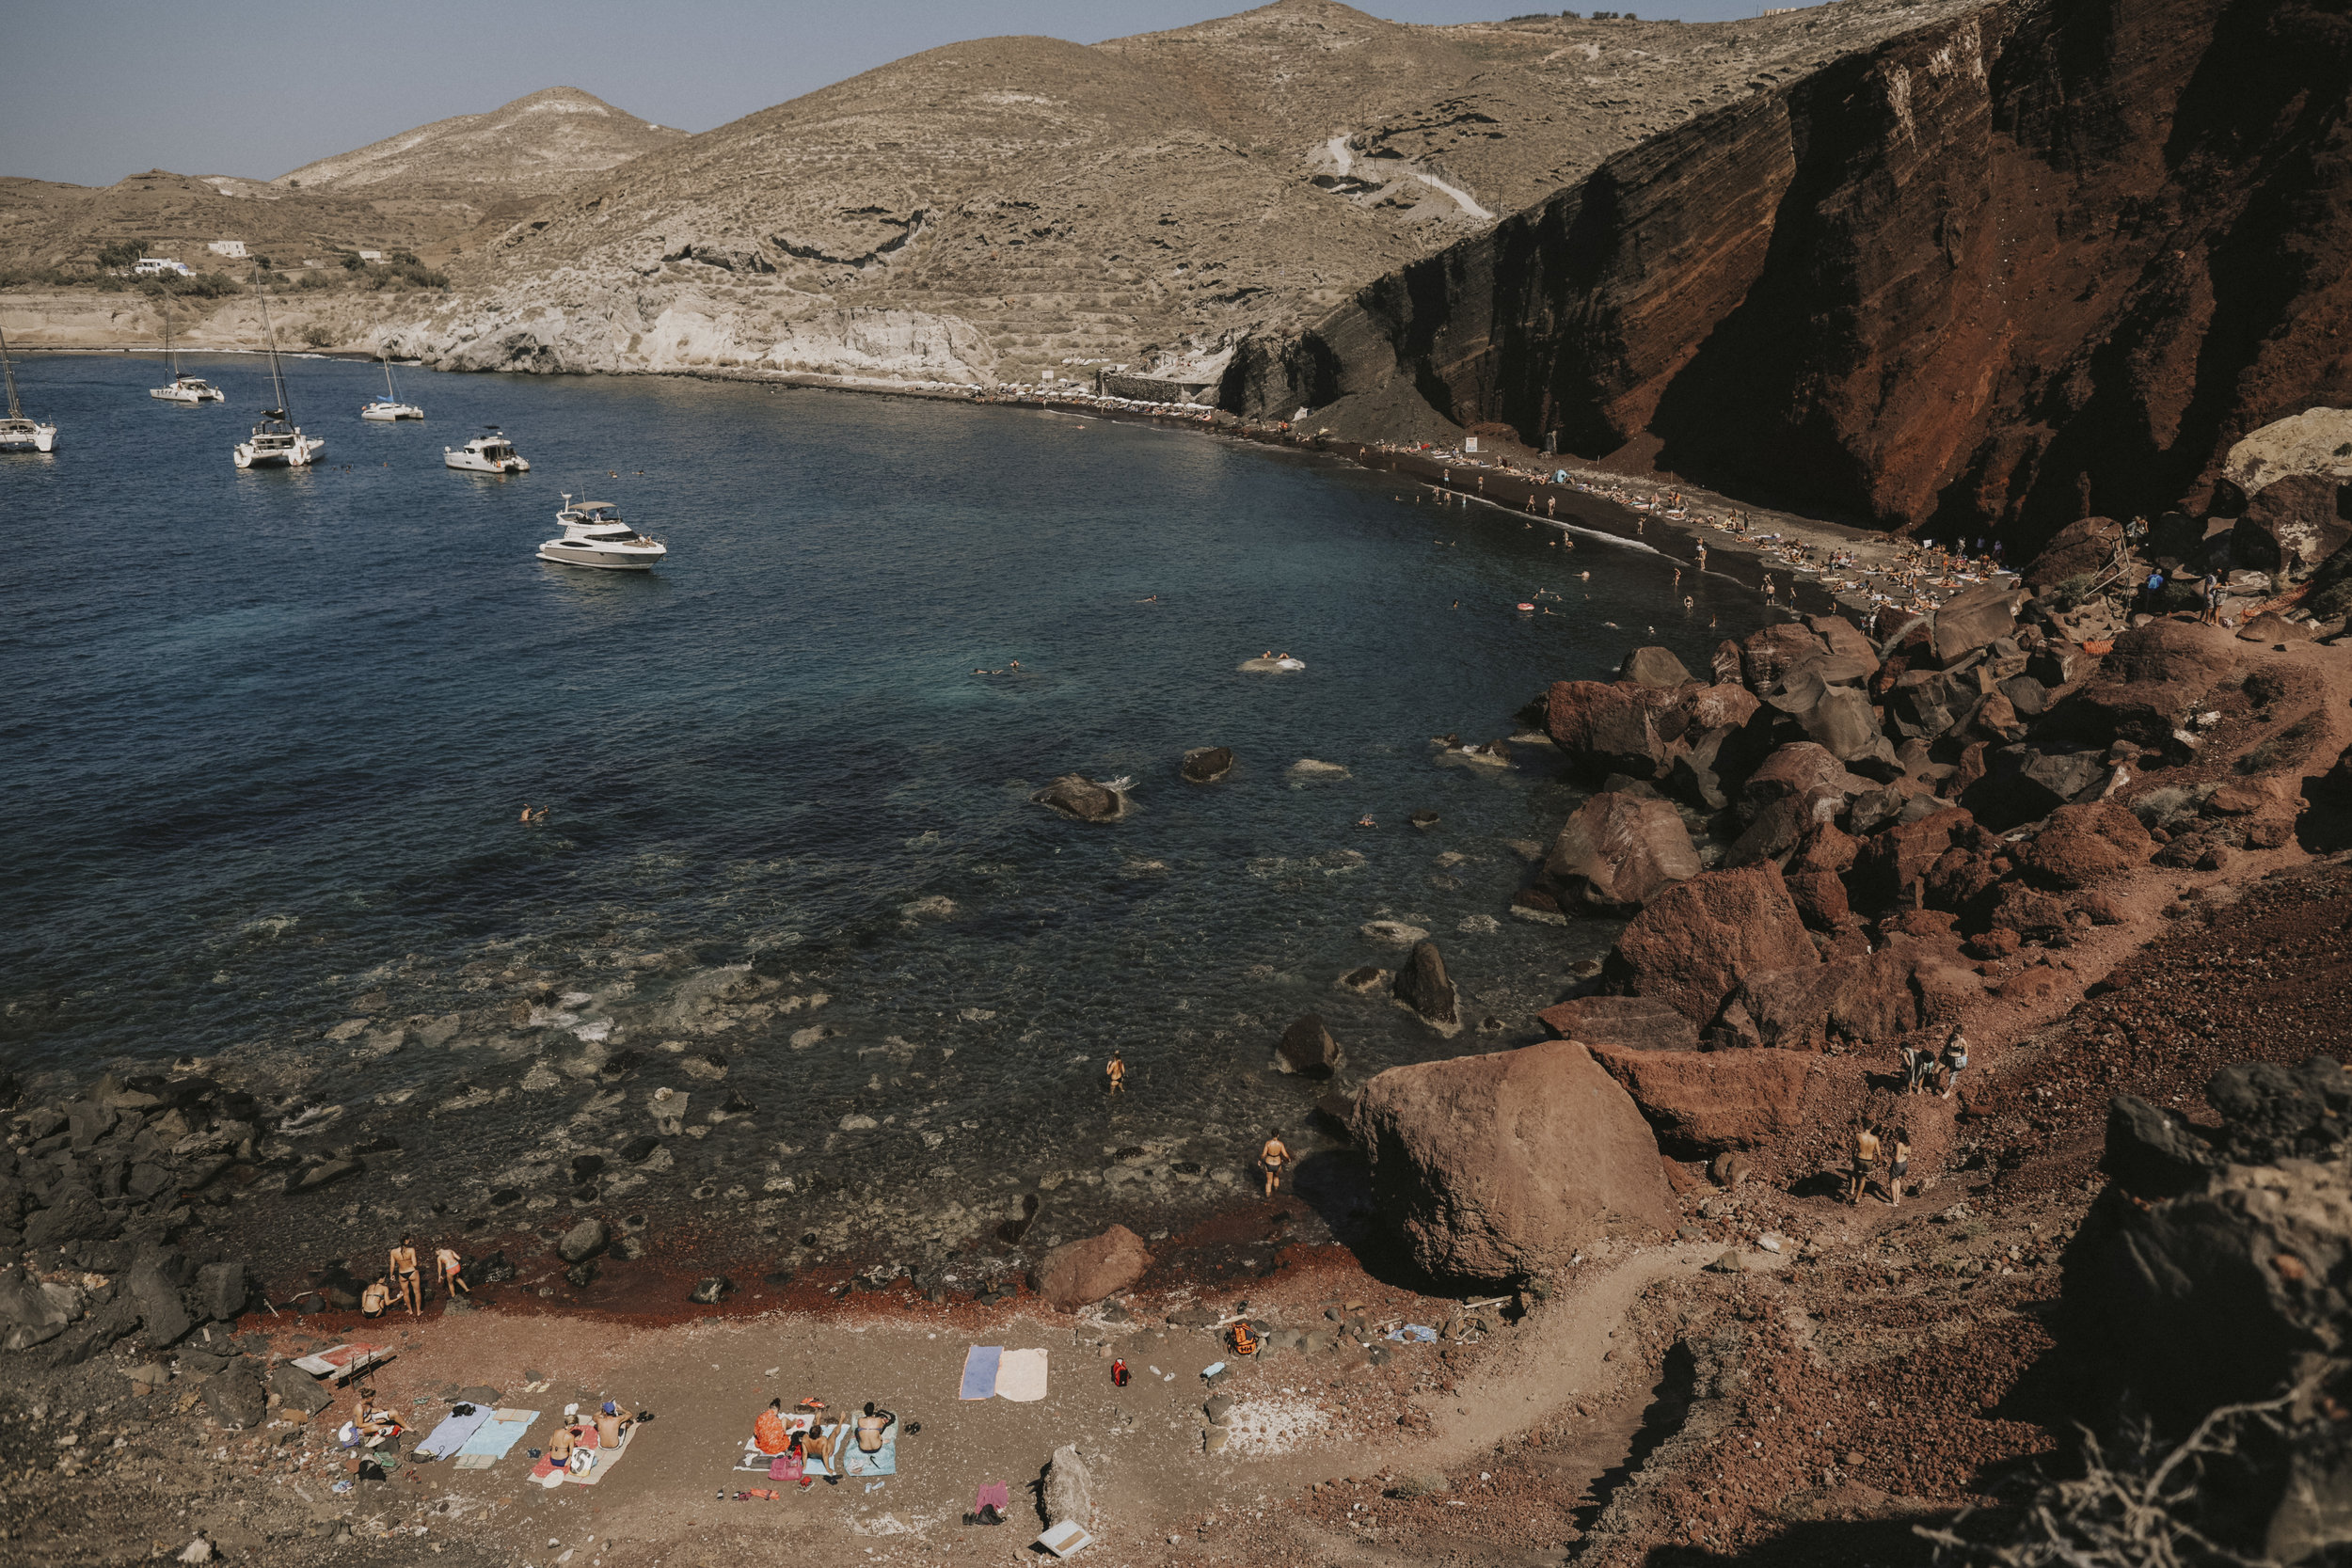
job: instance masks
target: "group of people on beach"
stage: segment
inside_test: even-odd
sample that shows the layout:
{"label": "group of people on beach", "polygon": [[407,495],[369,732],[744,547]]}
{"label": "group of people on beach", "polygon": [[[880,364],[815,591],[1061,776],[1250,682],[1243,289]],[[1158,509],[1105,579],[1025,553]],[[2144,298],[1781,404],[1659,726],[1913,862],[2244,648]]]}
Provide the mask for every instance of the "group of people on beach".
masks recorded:
{"label": "group of people on beach", "polygon": [[899,1422],[897,1414],[867,1401],[860,1413],[846,1418],[830,1415],[826,1402],[804,1397],[789,1414],[779,1397],[755,1418],[752,1447],[771,1461],[767,1474],[771,1481],[789,1481],[805,1491],[818,1478],[807,1471],[812,1459],[829,1483],[837,1483],[843,1472],[842,1461],[853,1444],[858,1452],[876,1454],[883,1449],[888,1432]]}
{"label": "group of people on beach", "polygon": [[[368,1284],[360,1293],[361,1315],[370,1319],[383,1316],[394,1304],[404,1306],[410,1316],[421,1315],[422,1286],[419,1254],[413,1235],[404,1235],[397,1245],[389,1249],[387,1273]],[[444,1243],[434,1250],[439,1283],[445,1297],[461,1292],[470,1295],[470,1287],[463,1277],[463,1259],[455,1250]]]}

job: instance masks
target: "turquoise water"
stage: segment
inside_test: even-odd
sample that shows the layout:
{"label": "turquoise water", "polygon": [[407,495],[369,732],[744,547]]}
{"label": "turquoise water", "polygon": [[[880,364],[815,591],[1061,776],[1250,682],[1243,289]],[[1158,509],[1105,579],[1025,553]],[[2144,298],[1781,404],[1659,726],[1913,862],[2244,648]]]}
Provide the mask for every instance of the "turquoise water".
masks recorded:
{"label": "turquoise water", "polygon": [[[482,1211],[495,1191],[589,1202],[553,1164],[656,1129],[644,1098],[661,1084],[690,1094],[691,1123],[736,1095],[752,1108],[675,1147],[675,1166],[594,1195],[775,1218],[786,1198],[838,1181],[917,1217],[1140,1148],[1156,1195],[1207,1194],[1271,1126],[1301,1137],[1313,1087],[1271,1070],[1273,1040],[1298,1013],[1321,1010],[1360,1076],[1387,1065],[1518,1040],[1610,929],[1538,927],[1506,916],[1524,867],[1508,840],[1548,840],[1577,798],[1540,748],[1508,774],[1439,764],[1429,736],[1497,736],[1549,679],[1604,673],[1650,627],[1691,664],[1757,616],[1725,586],[1686,613],[1665,560],[1480,508],[1438,510],[1393,478],[1234,441],[1003,408],[669,380],[403,375],[427,422],[377,427],[355,417],[381,377],[365,364],[293,361],[295,415],[330,443],[317,470],[236,472],[228,456],[267,388],[255,359],[193,359],[231,394],[226,408],[155,404],[152,360],[38,356],[22,370],[27,405],[63,426],[57,454],[0,457],[0,510],[13,526],[0,624],[10,689],[0,717],[10,847],[0,886],[15,950],[0,983],[0,1053],[35,1082],[165,1068],[183,1053],[310,1118],[296,1151],[383,1134],[406,1147],[367,1201]],[[1359,932],[1375,919],[1428,929],[1492,1036],[1444,1042],[1388,1003],[1333,990],[1339,973],[1400,956]],[[535,561],[563,492],[586,488],[673,546],[658,575],[592,574]],[[1114,826],[1064,821],[1025,798],[1064,771],[1136,777],[1136,814]],[[444,471],[438,454],[496,420],[535,467],[507,481]],[[1231,745],[1240,766],[1207,789],[1176,778],[1183,751]],[[1270,648],[1308,663],[1286,677],[1238,673],[1237,661]],[[1102,1058],[1119,1048],[1134,1075],[1120,1101],[1101,1094]],[[1287,771],[1301,757],[1343,765],[1350,778],[1300,786]],[[1537,588],[1560,594],[1555,615],[1512,610]]]}

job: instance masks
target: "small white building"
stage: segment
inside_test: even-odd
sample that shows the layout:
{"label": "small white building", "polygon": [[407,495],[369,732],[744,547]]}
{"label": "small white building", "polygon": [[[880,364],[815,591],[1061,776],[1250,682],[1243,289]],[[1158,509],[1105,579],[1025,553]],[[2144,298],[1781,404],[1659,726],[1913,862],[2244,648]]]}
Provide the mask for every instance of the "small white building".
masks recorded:
{"label": "small white building", "polygon": [[222,239],[210,242],[207,247],[212,253],[225,257],[238,259],[246,258],[248,254],[244,241],[232,239]]}
{"label": "small white building", "polygon": [[135,261],[133,270],[135,276],[148,277],[174,274],[183,277],[193,277],[192,270],[184,263],[175,259],[149,257],[142,257]]}
{"label": "small white building", "polygon": [[372,263],[383,261],[383,252],[376,250],[359,249],[356,253],[361,261]]}

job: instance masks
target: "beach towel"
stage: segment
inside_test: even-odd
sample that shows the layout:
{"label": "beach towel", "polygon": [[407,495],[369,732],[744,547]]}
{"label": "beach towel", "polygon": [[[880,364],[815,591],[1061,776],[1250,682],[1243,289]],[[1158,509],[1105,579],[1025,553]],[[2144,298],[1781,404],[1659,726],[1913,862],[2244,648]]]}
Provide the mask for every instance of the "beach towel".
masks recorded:
{"label": "beach towel", "polygon": [[[592,1466],[583,1472],[576,1470],[566,1478],[576,1485],[595,1485],[599,1483],[633,1448],[641,1429],[640,1425],[632,1424],[622,1432],[618,1444],[605,1449],[600,1444],[593,1449],[594,1459]],[[589,1435],[596,1435],[592,1427]]]}
{"label": "beach towel", "polygon": [[418,1461],[429,1461],[444,1457],[458,1450],[479,1429],[489,1421],[492,1412],[478,1405],[468,1415],[453,1415],[443,1419],[411,1452]]}
{"label": "beach towel", "polygon": [[1001,1347],[984,1347],[975,1346],[968,1349],[959,1398],[966,1401],[989,1399],[995,1394],[1000,1363],[1004,1353]]}
{"label": "beach towel", "polygon": [[842,1456],[842,1473],[849,1478],[872,1478],[893,1476],[898,1473],[896,1447],[900,1424],[894,1420],[883,1433],[881,1449],[868,1454],[857,1447],[853,1432],[850,1436]]}
{"label": "beach towel", "polygon": [[455,1467],[463,1469],[487,1468],[503,1456],[528,1433],[530,1424],[540,1417],[540,1411],[500,1407],[457,1449]]}
{"label": "beach towel", "polygon": [[996,1396],[1011,1401],[1028,1402],[1043,1400],[1047,1392],[1047,1351],[1040,1349],[1006,1351],[1001,1357],[995,1386]]}
{"label": "beach towel", "polygon": [[[740,1471],[754,1471],[766,1476],[777,1456],[764,1452],[757,1446],[756,1438],[746,1439],[734,1468]],[[814,1422],[812,1413],[799,1412],[783,1417],[787,1433],[811,1432]],[[812,1456],[809,1472],[820,1475],[825,1473],[820,1465],[815,1463]]]}
{"label": "beach towel", "polygon": [[[532,1478],[547,1487],[560,1485],[564,1477],[559,1466],[547,1450],[557,1435],[573,1423],[566,1419],[551,1430],[542,1446],[542,1455],[534,1462]],[[574,1440],[576,1449],[595,1451],[598,1445],[598,1435],[593,1424],[583,1425]]]}

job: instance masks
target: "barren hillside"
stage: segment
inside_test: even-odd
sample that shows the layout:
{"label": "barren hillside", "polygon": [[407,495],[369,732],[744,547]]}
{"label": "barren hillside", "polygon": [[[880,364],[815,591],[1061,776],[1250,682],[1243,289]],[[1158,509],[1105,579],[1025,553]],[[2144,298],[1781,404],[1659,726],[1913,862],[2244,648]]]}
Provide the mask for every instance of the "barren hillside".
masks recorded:
{"label": "barren hillside", "polygon": [[425,190],[489,191],[499,198],[548,194],[584,174],[599,172],[685,136],[685,132],[651,124],[577,88],[558,86],[520,98],[487,113],[454,117],[410,130],[349,152],[316,161],[269,182],[278,188],[351,192],[397,185],[405,194]]}
{"label": "barren hillside", "polygon": [[387,326],[403,346],[451,367],[611,371],[736,367],[965,382],[1086,373],[1086,364],[1197,365],[1253,328],[1295,328],[1376,277],[1543,198],[1632,142],[1956,8],[1853,0],[1765,21],[1703,25],[1549,19],[1440,28],[1395,25],[1326,0],[1282,3],[1196,27],[1083,47],[1043,38],[995,39],[931,50],[673,145],[577,184],[458,265],[459,295],[428,321]]}

